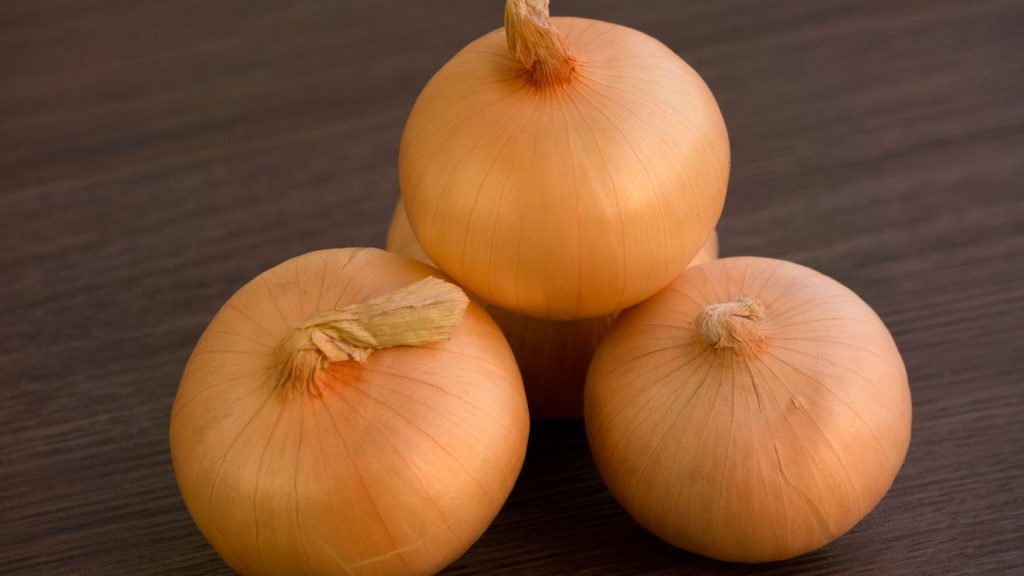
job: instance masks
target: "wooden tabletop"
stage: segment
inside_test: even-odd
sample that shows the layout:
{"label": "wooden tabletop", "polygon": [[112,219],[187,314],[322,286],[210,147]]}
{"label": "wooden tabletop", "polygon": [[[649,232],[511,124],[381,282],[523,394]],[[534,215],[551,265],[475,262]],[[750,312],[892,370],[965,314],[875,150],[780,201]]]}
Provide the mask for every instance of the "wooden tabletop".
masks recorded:
{"label": "wooden tabletop", "polygon": [[[172,400],[186,359],[203,328],[232,292],[257,273],[291,256],[323,247],[381,245],[397,193],[397,149],[405,118],[424,83],[461,45],[502,24],[500,0],[175,1],[171,2],[17,0],[0,3],[0,574],[230,574],[192,522],[175,485],[166,435]],[[640,529],[612,499],[593,469],[580,422],[534,423],[526,466],[509,501],[487,534],[444,574],[1024,574],[1024,232],[1024,4],[1017,0],[642,1],[554,0],[553,13],[604,19],[637,28],[662,40],[700,71],[718,98],[734,148],[730,190],[720,228],[723,255],[759,255],[790,259],[822,271],[852,288],[876,309],[893,333],[909,369],[914,408],[913,439],[905,464],[887,498],[851,532],[820,551],[784,563],[762,566],[728,565],[675,550]]]}

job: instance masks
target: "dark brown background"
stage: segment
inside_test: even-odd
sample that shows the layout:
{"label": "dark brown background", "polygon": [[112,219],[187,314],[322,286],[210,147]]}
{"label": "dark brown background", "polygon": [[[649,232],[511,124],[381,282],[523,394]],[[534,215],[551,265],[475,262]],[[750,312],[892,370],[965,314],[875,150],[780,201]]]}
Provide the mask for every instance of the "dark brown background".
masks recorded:
{"label": "dark brown background", "polygon": [[[184,361],[208,320],[236,288],[263,269],[298,253],[329,246],[382,245],[388,216],[397,195],[396,154],[404,119],[424,82],[464,43],[501,24],[501,0],[176,1],[172,2],[11,0],[0,5],[0,574],[229,574],[194,526],[177,492],[166,443],[169,411]],[[753,254],[791,259],[819,269],[858,291],[887,321],[905,357],[914,397],[913,442],[905,465],[888,497],[852,532],[821,551],[778,565],[751,567],[720,564],[672,549],[645,533],[611,500],[591,465],[580,423],[535,424],[527,464],[511,499],[490,530],[447,574],[876,574],[999,574],[1024,572],[1024,326],[1024,5],[1018,1],[800,1],[555,0],[554,13],[618,21],[661,38],[703,74],[719,99],[733,142],[733,179],[720,229],[723,255]]]}

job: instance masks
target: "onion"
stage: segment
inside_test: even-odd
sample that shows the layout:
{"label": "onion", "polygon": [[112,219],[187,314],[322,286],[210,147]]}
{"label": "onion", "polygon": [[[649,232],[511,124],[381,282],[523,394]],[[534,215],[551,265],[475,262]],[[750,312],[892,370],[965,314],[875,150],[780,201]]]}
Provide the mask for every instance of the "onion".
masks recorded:
{"label": "onion", "polygon": [[601,316],[640,302],[662,288],[692,260],[715,226],[723,207],[729,172],[729,142],[715,98],[697,73],[662,43],[638,31],[605,22],[575,18],[548,18],[547,0],[507,0],[505,29],[493,31],[460,50],[426,85],[411,111],[400,145],[399,173],[402,193],[414,233],[431,259],[457,282],[487,302],[529,316],[564,320]]}
{"label": "onion", "polygon": [[344,249],[315,252],[294,258],[256,277],[229,299],[207,328],[186,365],[172,412],[170,431],[173,464],[181,493],[197,526],[230,566],[244,574],[433,574],[457,558],[481,535],[508,496],[524,458],[529,422],[520,377],[512,354],[497,326],[455,286],[432,277],[440,274],[423,264],[375,249]]}
{"label": "onion", "polygon": [[[508,311],[495,306],[484,304],[488,312],[503,331],[515,355],[522,375],[531,417],[539,419],[574,419],[583,416],[583,390],[590,361],[596,348],[619,312],[588,319],[561,321],[534,318]],[[407,219],[401,199],[395,208],[387,237],[387,250],[433,265],[417,241]],[[697,265],[718,258],[718,237],[713,233],[690,265]]]}
{"label": "onion", "polygon": [[403,201],[399,199],[394,209],[387,233],[386,244],[386,250],[411,258],[432,266],[437,266],[423,250],[412,230],[405,211]]}
{"label": "onion", "polygon": [[585,396],[585,418],[588,438],[598,469],[613,495],[641,525],[675,546],[718,559],[745,562],[782,560],[819,548],[849,530],[877,504],[889,488],[903,462],[911,435],[911,400],[905,368],[890,333],[871,308],[847,288],[820,273],[786,261],[744,257],[721,260],[686,270],[655,297],[622,314],[597,350],[589,372]]}

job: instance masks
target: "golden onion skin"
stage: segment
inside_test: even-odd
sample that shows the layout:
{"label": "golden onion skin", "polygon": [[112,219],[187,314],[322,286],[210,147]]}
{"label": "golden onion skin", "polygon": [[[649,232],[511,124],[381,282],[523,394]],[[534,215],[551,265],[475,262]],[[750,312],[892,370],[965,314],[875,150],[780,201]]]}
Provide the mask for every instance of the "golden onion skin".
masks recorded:
{"label": "golden onion skin", "polygon": [[319,310],[336,309],[388,293],[439,272],[420,263],[376,249],[340,249],[304,254],[261,274],[231,297],[206,329],[187,363],[175,400],[170,427],[172,459],[181,494],[198,528],[232,568],[245,575],[334,574],[377,575],[434,574],[460,556],[485,530],[509,494],[523,461],[530,422],[518,368],[501,332],[482,308],[472,302],[450,340],[425,346],[377,350],[362,365],[354,361],[334,362],[318,382],[320,394],[276,389],[271,371],[273,350],[288,331]]}
{"label": "golden onion skin", "polygon": [[[534,318],[487,305],[486,309],[504,333],[517,360],[523,378],[531,419],[577,419],[583,416],[583,392],[587,371],[594,352],[618,313],[580,320],[560,321]],[[432,264],[416,240],[406,216],[400,199],[395,208],[387,236],[387,249],[398,254]],[[718,237],[714,230],[690,265],[698,265],[718,258]]]}
{"label": "golden onion skin", "polygon": [[[623,313],[596,352],[585,391],[585,416],[588,439],[598,468],[612,494],[640,524],[672,545],[716,559],[743,562],[762,562],[786,559],[820,548],[852,528],[882,499],[902,465],[911,437],[911,401],[906,371],[893,339],[875,312],[847,287],[809,268],[778,260],[745,257],[730,258],[687,269],[655,297]],[[760,338],[733,348],[716,348],[704,341],[694,323],[705,307],[730,301],[743,294],[763,303],[763,317],[755,321]]]}
{"label": "golden onion skin", "polygon": [[402,194],[412,226],[427,255],[459,284],[487,302],[516,313],[541,318],[563,320],[597,317],[636,304],[665,286],[696,255],[718,221],[726,194],[730,156],[726,127],[714,97],[698,74],[662,43],[638,31],[605,22],[576,18],[551,18],[576,63],[572,76],[556,86],[537,82],[509,52],[504,30],[497,30],[474,41],[452,58],[427,84],[412,109],[401,141],[399,171]]}

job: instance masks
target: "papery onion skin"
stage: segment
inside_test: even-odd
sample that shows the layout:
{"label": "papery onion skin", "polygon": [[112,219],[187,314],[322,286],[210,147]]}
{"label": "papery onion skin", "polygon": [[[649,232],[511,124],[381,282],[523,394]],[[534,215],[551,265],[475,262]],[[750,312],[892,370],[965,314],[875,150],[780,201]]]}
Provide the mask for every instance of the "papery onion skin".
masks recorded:
{"label": "papery onion skin", "polygon": [[[386,237],[386,249],[397,254],[420,261],[433,267],[437,266],[424,251],[415,236],[410,225],[400,198],[395,207]],[[702,245],[700,250],[687,266],[696,266],[719,258],[719,238],[716,230],[712,230],[711,234]],[[493,310],[499,307],[484,304]]]}
{"label": "papery onion skin", "polygon": [[[583,416],[583,390],[589,365],[595,350],[619,312],[598,317],[579,320],[561,321],[534,318],[485,304],[485,308],[504,333],[513,351],[522,374],[531,418],[540,419],[577,419]],[[433,264],[417,242],[404,211],[403,205],[400,199],[395,208],[387,236],[386,246],[388,250],[429,264]],[[718,235],[714,230],[690,265],[694,266],[716,259],[718,255]]]}
{"label": "papery onion skin", "polygon": [[[911,401],[906,371],[893,339],[875,312],[847,287],[809,268],[778,260],[744,257],[724,259],[687,270],[651,299],[622,314],[594,355],[585,392],[585,418],[588,438],[598,469],[613,495],[641,525],[673,545],[716,559],[743,562],[781,561],[819,548],[851,529],[882,499],[902,465],[910,441]],[[761,320],[737,319],[747,346],[714,348],[700,336],[694,322],[706,306],[733,301],[740,294],[764,306]]]}
{"label": "papery onion skin", "polygon": [[432,78],[416,101],[402,137],[399,166],[401,187],[410,220],[426,254],[461,285],[489,303],[529,316],[563,320],[597,317],[636,304],[666,285],[696,254],[719,220],[727,188],[730,156],[726,127],[713,95],[697,73],[662,43],[638,31],[605,22],[575,18],[551,18],[552,26],[562,35],[575,67],[568,80],[550,86],[537,81],[509,52],[503,29],[487,34],[465,47]]}
{"label": "papery onion skin", "polygon": [[317,382],[319,394],[274,388],[271,353],[287,332],[318,310],[338,308],[379,296],[440,272],[417,262],[376,249],[339,249],[310,253],[287,261],[255,278],[231,297],[206,329],[187,364],[174,404],[170,429],[172,459],[181,493],[197,526],[230,566],[246,575],[330,574],[419,575],[436,573],[461,555],[485,530],[509,494],[524,458],[530,420],[515,360],[496,324],[473,302],[449,340],[431,345],[377,350],[362,365],[354,361],[332,363]]}

